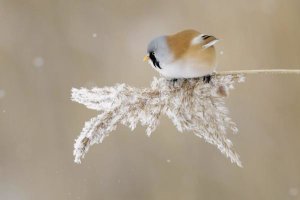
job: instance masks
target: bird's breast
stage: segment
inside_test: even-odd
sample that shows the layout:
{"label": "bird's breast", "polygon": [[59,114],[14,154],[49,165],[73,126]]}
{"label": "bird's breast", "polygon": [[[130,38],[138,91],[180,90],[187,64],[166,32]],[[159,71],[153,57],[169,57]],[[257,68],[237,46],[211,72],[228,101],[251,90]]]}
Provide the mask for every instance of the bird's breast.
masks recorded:
{"label": "bird's breast", "polygon": [[162,69],[157,70],[164,76],[170,78],[191,78],[204,76],[210,74],[214,71],[215,67],[209,64],[210,63],[200,62],[196,60],[181,60],[179,61],[173,62],[168,64],[162,65]]}

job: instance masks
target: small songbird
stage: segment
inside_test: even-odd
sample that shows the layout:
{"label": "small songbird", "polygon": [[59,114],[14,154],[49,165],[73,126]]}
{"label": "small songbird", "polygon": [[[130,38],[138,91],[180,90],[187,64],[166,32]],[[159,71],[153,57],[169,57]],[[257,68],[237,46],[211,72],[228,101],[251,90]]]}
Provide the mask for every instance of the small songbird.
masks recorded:
{"label": "small songbird", "polygon": [[162,75],[169,79],[188,78],[203,77],[204,82],[210,82],[210,76],[214,71],[216,67],[216,54],[214,46],[219,40],[213,36],[204,34],[194,30],[185,30],[180,32],[173,35],[160,36],[152,40],[149,44],[147,50],[148,54],[144,57],[144,61],[148,61],[152,67],[156,70]]}

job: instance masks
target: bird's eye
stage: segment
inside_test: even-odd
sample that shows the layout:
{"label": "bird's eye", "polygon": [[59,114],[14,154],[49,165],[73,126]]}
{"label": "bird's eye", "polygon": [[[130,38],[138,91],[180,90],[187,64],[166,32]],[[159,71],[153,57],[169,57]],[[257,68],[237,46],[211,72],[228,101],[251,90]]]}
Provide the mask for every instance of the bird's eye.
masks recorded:
{"label": "bird's eye", "polygon": [[154,55],[155,55],[155,52],[152,52],[149,54]]}

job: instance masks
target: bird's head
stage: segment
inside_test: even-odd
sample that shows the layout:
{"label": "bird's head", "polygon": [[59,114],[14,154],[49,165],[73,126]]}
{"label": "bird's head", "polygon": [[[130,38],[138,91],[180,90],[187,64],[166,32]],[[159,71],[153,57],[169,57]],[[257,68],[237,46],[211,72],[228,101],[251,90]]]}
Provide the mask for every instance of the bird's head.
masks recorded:
{"label": "bird's head", "polygon": [[161,69],[161,66],[168,63],[172,61],[173,57],[167,42],[167,36],[161,36],[152,40],[148,45],[147,50],[147,54],[144,58],[144,61],[148,61],[154,68],[158,68]]}

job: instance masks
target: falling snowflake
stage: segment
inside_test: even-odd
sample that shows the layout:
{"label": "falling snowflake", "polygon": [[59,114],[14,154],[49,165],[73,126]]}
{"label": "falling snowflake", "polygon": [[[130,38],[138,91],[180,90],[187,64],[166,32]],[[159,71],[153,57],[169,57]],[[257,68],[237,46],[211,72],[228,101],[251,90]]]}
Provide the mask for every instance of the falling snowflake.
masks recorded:
{"label": "falling snowflake", "polygon": [[0,90],[0,99],[4,98],[6,93],[5,94],[5,90],[1,89]]}
{"label": "falling snowflake", "polygon": [[294,197],[298,195],[298,189],[293,187],[291,188],[290,188],[288,192],[290,196],[294,196]]}
{"label": "falling snowflake", "polygon": [[97,33],[93,33],[92,36],[93,38],[97,38],[98,34],[97,36]]}
{"label": "falling snowflake", "polygon": [[33,64],[36,68],[40,68],[40,67],[44,66],[44,59],[41,57],[35,57],[33,60]]}

